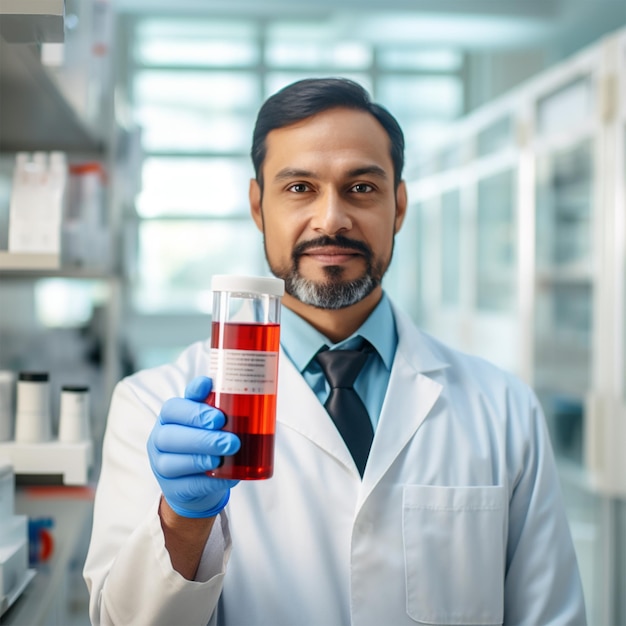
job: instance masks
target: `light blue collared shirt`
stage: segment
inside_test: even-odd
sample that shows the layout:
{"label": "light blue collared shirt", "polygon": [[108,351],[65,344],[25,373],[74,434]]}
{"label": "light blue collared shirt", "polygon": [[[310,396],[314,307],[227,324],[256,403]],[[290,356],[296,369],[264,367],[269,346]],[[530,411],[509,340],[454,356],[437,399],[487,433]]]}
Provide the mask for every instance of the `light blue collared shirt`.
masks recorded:
{"label": "light blue collared shirt", "polygon": [[372,313],[358,330],[345,340],[335,344],[314,328],[298,315],[285,307],[281,310],[281,344],[286,354],[301,373],[322,404],[327,400],[330,389],[320,366],[314,358],[321,348],[325,346],[332,350],[339,349],[354,349],[359,337],[366,339],[376,350],[370,353],[366,362],[356,380],[354,387],[367,409],[374,428],[376,429],[387,388],[398,340],[395,322],[389,299],[385,293]]}

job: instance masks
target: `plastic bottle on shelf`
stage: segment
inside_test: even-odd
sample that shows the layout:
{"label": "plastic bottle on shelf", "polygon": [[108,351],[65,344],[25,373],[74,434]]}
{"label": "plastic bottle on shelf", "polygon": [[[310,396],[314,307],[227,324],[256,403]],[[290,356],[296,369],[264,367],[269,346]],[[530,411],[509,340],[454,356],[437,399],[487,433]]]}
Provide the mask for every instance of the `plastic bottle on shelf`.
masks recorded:
{"label": "plastic bottle on shelf", "polygon": [[81,267],[106,268],[108,261],[108,235],[104,215],[104,192],[105,170],[99,162],[85,162],[71,165],[69,169],[68,198],[63,226],[63,251],[62,256],[64,265]]}
{"label": "plastic bottle on shelf", "polygon": [[60,234],[64,196],[67,179],[67,166],[64,152],[53,152],[49,158],[46,152],[35,152],[29,160],[27,153],[19,153],[16,158],[15,171],[9,211],[9,229],[8,248],[10,252],[29,253],[43,253],[59,255],[61,247]]}
{"label": "plastic bottle on shelf", "polygon": [[70,385],[63,385],[61,389],[59,425],[59,442],[64,443],[79,443],[90,439],[90,403],[89,390],[88,386]]}
{"label": "plastic bottle on shelf", "polygon": [[51,437],[51,425],[49,376],[47,372],[20,372],[18,376],[16,399],[15,441],[19,443],[35,443],[49,441]]}

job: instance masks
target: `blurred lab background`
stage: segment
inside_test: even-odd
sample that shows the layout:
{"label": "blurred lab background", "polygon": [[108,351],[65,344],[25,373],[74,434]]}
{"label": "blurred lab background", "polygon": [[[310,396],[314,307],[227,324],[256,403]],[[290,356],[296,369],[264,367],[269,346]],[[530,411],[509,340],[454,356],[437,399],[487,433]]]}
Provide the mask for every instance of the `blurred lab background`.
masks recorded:
{"label": "blurred lab background", "polygon": [[[124,374],[172,360],[185,345],[207,336],[210,328],[210,276],[215,273],[266,273],[262,241],[248,214],[249,145],[256,112],[267,95],[302,77],[340,75],[356,79],[398,118],[405,132],[410,209],[385,284],[388,291],[423,328],[460,349],[485,356],[531,383],[543,404],[556,454],[585,589],[589,623],[596,626],[626,626],[626,2],[609,0],[257,0],[3,0],[0,4],[0,371],[49,371],[53,425],[59,421],[58,390],[62,384],[88,385],[91,395],[90,423],[95,455],[88,484],[97,481],[99,454],[112,387]],[[10,233],[18,154],[58,154],[67,166],[56,247],[31,255],[12,245]],[[89,497],[82,492],[81,526],[46,583],[56,593],[37,613],[41,623],[86,624],[86,596],[80,577],[90,513]],[[47,513],[44,498],[28,511]]]}

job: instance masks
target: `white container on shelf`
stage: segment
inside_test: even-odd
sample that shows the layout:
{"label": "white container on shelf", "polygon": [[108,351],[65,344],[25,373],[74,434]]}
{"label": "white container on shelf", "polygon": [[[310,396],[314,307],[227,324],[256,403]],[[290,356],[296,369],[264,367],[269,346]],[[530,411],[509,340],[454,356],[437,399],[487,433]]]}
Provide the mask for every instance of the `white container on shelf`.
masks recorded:
{"label": "white container on shelf", "polygon": [[64,385],[61,390],[59,429],[59,442],[64,443],[75,443],[90,440],[90,430],[89,415],[90,403],[89,388],[86,386],[76,386]]}
{"label": "white container on shelf", "polygon": [[67,266],[97,268],[105,268],[108,263],[108,242],[110,235],[105,219],[104,188],[106,176],[103,166],[97,161],[72,164],[69,169],[68,196],[62,230],[62,254],[63,264]]}
{"label": "white container on shelf", "polygon": [[61,242],[60,232],[67,173],[66,155],[61,152],[54,152],[49,155],[43,152],[35,152],[30,159],[27,153],[18,153],[16,161],[10,205],[8,247],[10,252],[19,253],[37,253],[60,254]]}
{"label": "white container on shelf", "polygon": [[15,441],[19,443],[30,443],[45,442],[51,440],[51,423],[49,377],[47,372],[21,372],[18,377],[16,397]]}

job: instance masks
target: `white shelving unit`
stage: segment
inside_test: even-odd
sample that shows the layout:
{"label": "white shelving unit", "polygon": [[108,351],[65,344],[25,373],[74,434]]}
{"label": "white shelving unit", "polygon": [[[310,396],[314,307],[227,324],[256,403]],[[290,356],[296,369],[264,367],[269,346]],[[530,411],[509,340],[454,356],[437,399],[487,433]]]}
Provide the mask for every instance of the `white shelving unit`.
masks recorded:
{"label": "white shelving unit", "polygon": [[[0,152],[7,162],[19,151],[66,151],[69,161],[94,159],[108,164],[111,152],[108,138],[112,124],[104,96],[107,92],[106,77],[101,74],[107,59],[100,54],[107,47],[100,44],[98,56],[92,54],[94,33],[98,31],[95,19],[102,19],[102,11],[96,15],[95,8],[106,9],[108,3],[77,0],[0,0]],[[35,362],[44,352],[29,338],[32,333],[39,340],[54,332],[40,327],[31,308],[35,287],[40,279],[59,278],[96,284],[106,296],[103,319],[98,321],[102,356],[100,369],[91,368],[89,375],[98,387],[97,402],[92,402],[94,440],[65,445],[54,441],[38,444],[18,444],[12,441],[0,443],[0,455],[11,462],[17,477],[31,483],[41,475],[60,475],[64,485],[86,484],[97,460],[110,392],[120,376],[119,333],[119,277],[114,268],[64,267],[59,256],[46,254],[20,254],[0,249],[0,296],[3,327],[19,327],[20,333],[0,334],[0,354],[6,358],[7,340],[25,361],[35,351]],[[69,487],[54,487],[63,494],[44,495],[18,490],[16,503],[18,512],[29,517],[52,517],[55,549],[51,560],[43,565],[15,603],[2,617],[2,624],[68,624],[70,593],[79,588],[87,594],[79,575],[86,548],[85,537],[91,516],[93,496],[87,488],[77,496]],[[60,68],[42,65],[39,44],[64,42],[65,62]],[[78,29],[64,31],[64,17],[67,12],[78,15]],[[53,352],[59,356],[64,352],[75,355],[66,345]],[[78,344],[81,329],[71,329]],[[80,362],[72,371],[88,369]],[[52,363],[51,381],[55,373]]]}
{"label": "white shelving unit", "polygon": [[[420,241],[419,322],[428,330],[465,351],[481,355],[518,374],[534,387],[544,407],[562,477],[573,534],[583,569],[590,623],[614,623],[618,596],[615,555],[610,550],[618,543],[617,506],[626,504],[626,461],[623,452],[626,439],[626,159],[626,31],[612,35],[460,121],[435,153],[408,182],[413,213],[414,240]],[[454,194],[459,199],[455,219],[446,218],[446,200]],[[449,240],[457,241],[457,250],[451,254]]]}
{"label": "white shelving unit", "polygon": [[[106,18],[108,3],[77,0],[0,0],[0,91],[2,98],[0,109],[0,154],[11,160],[18,151],[34,152],[59,150],[67,152],[70,164],[75,160],[97,160],[109,167],[111,158],[109,137],[111,133],[110,106],[96,94],[106,92],[104,82],[108,76],[102,51],[106,49]],[[115,267],[64,267],[59,255],[18,253],[0,249],[0,286],[31,285],[42,278],[60,278],[100,282],[108,292],[103,334],[104,338],[103,393],[105,400],[120,376],[118,334],[120,280]],[[61,67],[49,67],[41,63],[39,43],[64,41],[65,61]],[[55,34],[59,27],[62,35],[64,16],[70,12],[78,17],[78,28],[66,31],[60,40]],[[6,36],[4,29],[21,24],[20,36]],[[3,309],[4,322],[11,316],[11,306]],[[98,55],[93,57],[94,37],[98,37]],[[105,409],[98,406],[100,420]],[[111,218],[111,230],[116,229]]]}

